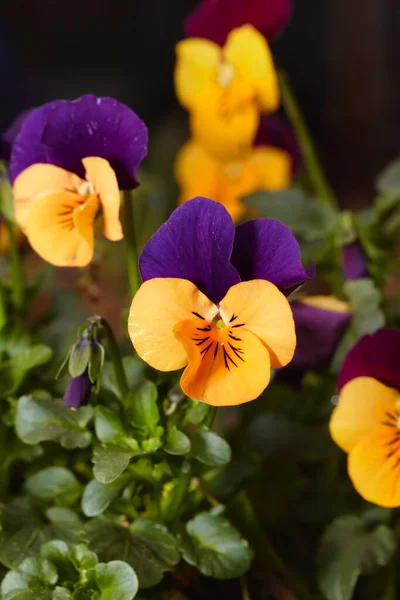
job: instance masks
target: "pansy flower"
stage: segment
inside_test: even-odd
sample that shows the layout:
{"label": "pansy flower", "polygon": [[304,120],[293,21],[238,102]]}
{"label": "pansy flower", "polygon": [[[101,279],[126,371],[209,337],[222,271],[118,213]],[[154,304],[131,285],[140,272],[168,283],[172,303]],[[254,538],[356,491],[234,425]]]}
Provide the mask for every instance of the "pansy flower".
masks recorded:
{"label": "pansy flower", "polygon": [[230,31],[245,24],[250,24],[266,36],[268,40],[273,40],[281,33],[291,14],[291,0],[202,0],[185,22],[185,32],[188,37],[199,37],[206,38],[218,44],[223,46]]}
{"label": "pansy flower", "polygon": [[332,296],[309,296],[293,301],[291,305],[296,329],[297,343],[295,354],[289,368],[315,368],[326,364],[332,359],[333,355],[349,324],[351,317],[350,307],[347,303]]}
{"label": "pansy flower", "polygon": [[334,440],[348,455],[348,472],[354,486],[361,496],[370,502],[387,507],[400,506],[400,371],[399,367],[400,345],[400,330],[381,329],[372,334],[364,335],[348,354],[344,362],[338,382],[340,392],[338,406],[334,409],[330,423],[330,431]]}
{"label": "pansy flower", "polygon": [[171,371],[186,367],[181,379],[181,387],[186,395],[213,405],[232,405],[256,399],[269,383],[271,368],[278,368],[287,364],[293,356],[296,340],[292,313],[286,295],[312,275],[302,267],[298,244],[288,228],[277,220],[257,219],[235,227],[226,209],[220,204],[205,198],[195,198],[178,207],[164,225],[159,229],[145,246],[139,262],[143,283],[132,302],[128,327],[132,342],[139,356],[154,368],[163,371]]}
{"label": "pansy flower", "polygon": [[257,191],[266,190],[277,190],[289,187],[291,182],[291,158],[284,150],[266,146],[259,146],[253,149],[241,159],[227,163],[219,161],[205,151],[200,144],[194,141],[189,141],[182,148],[177,156],[175,167],[175,177],[181,191],[180,202],[184,202],[197,195],[208,196],[223,204],[235,221],[239,220],[246,212],[246,206],[240,201],[242,197]]}
{"label": "pansy flower", "polygon": [[250,25],[246,25],[230,32],[223,48],[208,40],[199,38],[191,38],[179,42],[176,47],[177,61],[175,71],[175,85],[177,96],[183,107],[190,111],[190,125],[193,137],[209,152],[224,160],[233,160],[249,149],[256,135],[261,113],[270,113],[276,110],[279,104],[279,93],[277,77],[269,47],[264,37]]}
{"label": "pansy flower", "polygon": [[94,221],[99,210],[103,212],[105,238],[115,241],[122,239],[123,235],[119,219],[120,197],[119,189],[130,189],[136,186],[135,172],[147,150],[147,130],[144,124],[131,109],[111,98],[99,98],[88,94],[74,101],[63,100],[51,102],[31,111],[24,121],[12,147],[9,173],[13,184],[15,217],[18,223],[26,234],[31,245],[42,258],[56,266],[83,266],[89,263],[93,255],[94,235]]}

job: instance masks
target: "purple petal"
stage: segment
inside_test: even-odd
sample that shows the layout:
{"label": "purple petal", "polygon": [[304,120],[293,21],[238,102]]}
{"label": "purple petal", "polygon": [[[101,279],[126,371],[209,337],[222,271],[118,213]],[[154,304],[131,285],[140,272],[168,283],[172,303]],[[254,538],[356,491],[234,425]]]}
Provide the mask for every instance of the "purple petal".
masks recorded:
{"label": "purple petal", "polygon": [[399,366],[400,346],[400,331],[389,329],[381,329],[373,333],[363,336],[349,352],[346,357],[338,379],[339,390],[348,382],[357,377],[366,376],[376,379],[388,386],[393,387],[400,390],[400,370]]}
{"label": "purple petal", "polygon": [[33,111],[26,119],[16,140],[12,151],[10,169],[10,176],[12,183],[18,174],[32,164],[42,162],[53,164],[75,173],[83,178],[84,174],[82,159],[89,156],[98,156],[109,161],[116,174],[121,189],[130,189],[136,186],[135,173],[137,168],[147,152],[147,128],[137,115],[128,107],[112,98],[98,98],[92,95],[87,95],[73,101],[60,100],[48,103]]}
{"label": "purple petal", "polygon": [[23,123],[32,110],[26,110],[16,117],[16,118],[7,129],[0,137],[0,158],[9,162],[11,154],[12,147],[17,136],[21,128]]}
{"label": "purple petal", "polygon": [[345,280],[351,280],[369,277],[368,268],[368,259],[359,241],[357,240],[350,244],[343,246],[342,251],[343,272]]}
{"label": "purple petal", "polygon": [[218,303],[225,295],[230,287],[241,281],[239,275],[230,262],[235,230],[231,217],[222,205],[207,198],[198,197],[184,203],[174,211],[170,217],[151,238],[144,248],[139,261],[140,272],[144,281],[155,278],[163,278],[170,277],[190,280],[213,302]]}
{"label": "purple petal", "polygon": [[70,378],[68,386],[64,396],[64,403],[67,407],[76,409],[83,405],[87,405],[90,397],[91,387],[89,377],[87,371],[80,376],[75,378]]}
{"label": "purple petal", "polygon": [[240,276],[243,281],[255,279],[264,279],[274,284],[287,294],[313,276],[314,272],[313,266],[306,271],[301,263],[300,248],[290,229],[282,223],[273,219],[257,219],[237,226],[231,262],[238,271]]}
{"label": "purple petal", "polygon": [[273,116],[271,117],[265,117],[261,118],[259,127],[254,144],[256,146],[271,146],[285,150],[290,156],[292,160],[292,174],[296,174],[304,165],[299,146],[292,130],[286,122],[278,117]]}
{"label": "purple petal", "polygon": [[203,0],[194,11],[190,14],[185,23],[185,33],[187,37],[199,37],[209,39],[223,47],[230,30],[246,24],[250,24],[264,34],[268,40],[273,40],[280,34],[287,23],[292,9],[291,0]]}
{"label": "purple petal", "polygon": [[325,365],[331,360],[338,345],[343,336],[351,318],[351,313],[336,312],[309,305],[300,300],[291,303],[295,323],[297,342],[295,354],[289,366],[289,367],[306,368],[313,368]]}

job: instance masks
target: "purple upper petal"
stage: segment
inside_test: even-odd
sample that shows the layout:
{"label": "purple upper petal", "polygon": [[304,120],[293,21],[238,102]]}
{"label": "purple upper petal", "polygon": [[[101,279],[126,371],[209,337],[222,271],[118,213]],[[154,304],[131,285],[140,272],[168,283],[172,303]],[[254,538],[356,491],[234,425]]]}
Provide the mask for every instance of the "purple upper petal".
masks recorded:
{"label": "purple upper petal", "polygon": [[328,363],[331,359],[339,343],[342,338],[349,323],[351,317],[351,313],[336,312],[309,305],[301,301],[295,301],[291,303],[295,323],[297,342],[295,353],[289,367],[306,368],[314,368]]}
{"label": "purple upper petal", "polygon": [[12,147],[17,136],[21,128],[23,123],[32,110],[26,110],[16,117],[16,118],[7,129],[0,137],[0,159],[8,161],[10,160],[11,152]]}
{"label": "purple upper petal", "polygon": [[270,281],[286,293],[290,293],[294,289],[312,277],[314,273],[314,267],[306,271],[302,265],[299,245],[289,228],[279,221],[272,219],[257,219],[237,226],[231,262],[238,271],[242,280],[263,279]]}
{"label": "purple upper petal", "polygon": [[357,240],[350,244],[343,246],[342,251],[343,272],[345,280],[351,280],[369,277],[368,268],[368,259],[359,241]]}
{"label": "purple upper petal", "polygon": [[130,108],[110,97],[99,98],[93,95],[86,95],[74,101],[60,100],[48,103],[39,108],[33,110],[23,123],[12,150],[10,168],[10,178],[12,183],[19,173],[34,163],[42,162],[56,165],[84,177],[84,171],[81,159],[90,156],[98,156],[109,161],[116,174],[121,189],[129,189],[136,186],[135,171],[147,152],[147,128],[141,120]]}
{"label": "purple upper petal", "polygon": [[250,24],[264,34],[268,40],[272,40],[280,34],[289,19],[292,9],[291,0],[203,0],[187,19],[185,23],[185,32],[188,37],[199,37],[209,39],[222,46],[223,46],[230,31],[245,24]]}
{"label": "purple upper petal", "polygon": [[155,278],[175,277],[190,280],[213,302],[218,303],[225,295],[230,287],[241,281],[239,275],[230,262],[235,230],[231,217],[222,205],[206,198],[198,197],[185,203],[174,211],[170,217],[151,238],[144,248],[139,261],[140,272],[144,281]]}
{"label": "purple upper petal", "polygon": [[255,146],[264,145],[279,148],[286,151],[290,156],[292,160],[292,174],[296,174],[303,166],[303,161],[298,143],[292,130],[288,124],[281,118],[273,116],[261,117],[259,128],[254,143]]}
{"label": "purple upper petal", "polygon": [[381,329],[373,333],[363,336],[349,352],[346,357],[338,379],[339,390],[348,382],[357,377],[366,376],[376,379],[388,386],[393,387],[400,390],[400,331],[389,329]]}

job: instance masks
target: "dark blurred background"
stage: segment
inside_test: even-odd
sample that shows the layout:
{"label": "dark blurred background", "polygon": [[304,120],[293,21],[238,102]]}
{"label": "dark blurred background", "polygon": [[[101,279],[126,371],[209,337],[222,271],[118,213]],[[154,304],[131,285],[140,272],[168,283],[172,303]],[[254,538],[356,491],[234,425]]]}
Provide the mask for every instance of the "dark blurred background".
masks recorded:
{"label": "dark blurred background", "polygon": [[[179,108],[175,99],[172,83],[175,42],[183,37],[183,20],[196,4],[196,0],[71,0],[64,2],[54,0],[10,1],[2,0],[0,22],[0,129],[4,129],[21,110],[58,98],[73,98],[87,92],[114,96],[132,106],[150,127],[150,135],[173,119]],[[327,173],[342,206],[355,208],[368,204],[373,196],[374,180],[381,167],[400,152],[400,0],[295,0],[292,20],[281,38],[273,47],[276,62],[287,71],[321,154]]]}

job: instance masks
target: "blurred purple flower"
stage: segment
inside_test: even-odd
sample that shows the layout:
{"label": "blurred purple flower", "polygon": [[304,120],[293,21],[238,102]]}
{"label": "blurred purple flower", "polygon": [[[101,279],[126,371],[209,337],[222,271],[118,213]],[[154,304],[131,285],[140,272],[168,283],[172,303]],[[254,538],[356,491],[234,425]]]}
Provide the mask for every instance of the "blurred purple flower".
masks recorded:
{"label": "blurred purple flower", "polygon": [[347,280],[351,280],[369,277],[368,266],[368,260],[360,242],[357,240],[349,244],[342,247],[342,256],[344,279]]}
{"label": "blurred purple flower", "polygon": [[304,165],[299,146],[295,136],[290,126],[282,119],[275,116],[261,118],[259,128],[254,143],[255,146],[270,146],[279,148],[286,151],[290,156],[292,160],[292,174],[295,175],[302,169]]}
{"label": "blurred purple flower", "polygon": [[264,34],[268,41],[272,41],[280,35],[287,23],[291,14],[292,8],[291,0],[203,0],[187,18],[184,25],[186,37],[196,37],[205,38],[223,46],[230,31],[243,25],[249,24]]}
{"label": "blurred purple flower", "polygon": [[296,328],[297,344],[295,354],[289,366],[300,368],[314,368],[326,364],[331,360],[338,345],[343,336],[351,318],[351,314],[347,304],[331,296],[316,296],[294,301],[291,305]]}
{"label": "blurred purple flower", "polygon": [[91,385],[87,371],[86,370],[83,374],[75,378],[71,377],[66,391],[64,395],[64,405],[70,408],[77,409],[83,405],[87,405],[89,401],[91,390]]}

